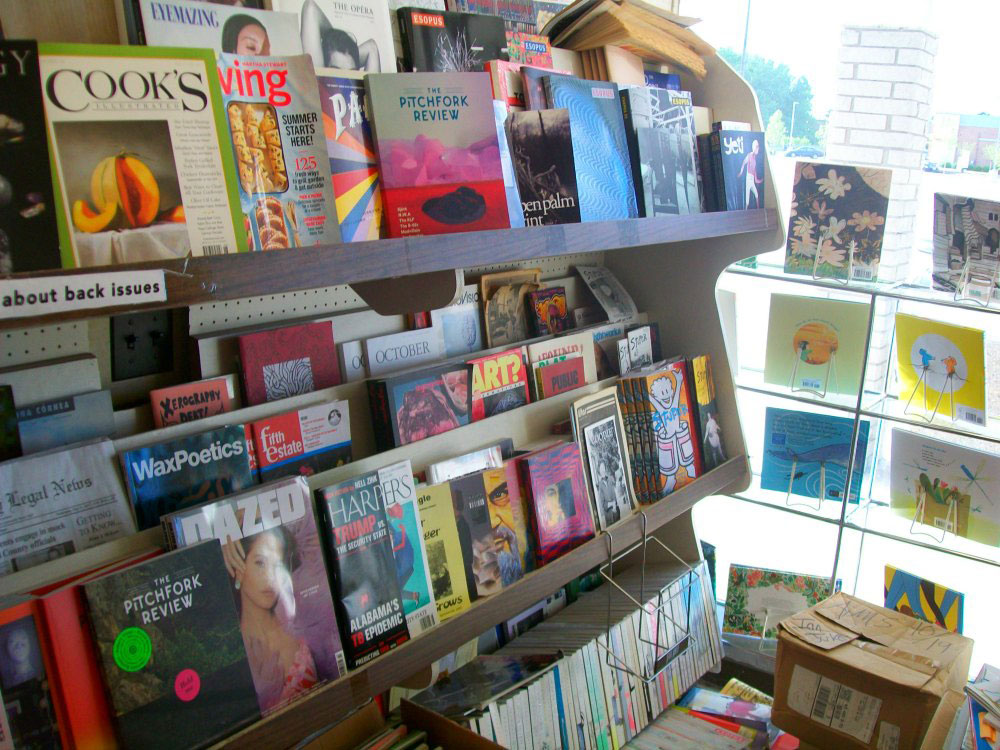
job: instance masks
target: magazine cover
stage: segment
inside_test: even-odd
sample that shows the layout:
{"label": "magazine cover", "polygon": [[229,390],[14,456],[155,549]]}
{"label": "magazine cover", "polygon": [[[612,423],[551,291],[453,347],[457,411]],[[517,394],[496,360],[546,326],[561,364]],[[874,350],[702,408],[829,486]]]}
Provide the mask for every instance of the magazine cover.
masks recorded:
{"label": "magazine cover", "polygon": [[[793,208],[790,214],[784,268],[786,273],[830,278],[847,279],[851,257],[853,261],[851,280],[876,281],[884,236],[893,170],[833,164],[796,162],[794,175]],[[817,245],[820,249],[817,262]]]}
{"label": "magazine cover", "polygon": [[388,231],[390,237],[459,232],[509,227],[509,217],[488,73],[406,73],[365,76],[365,84],[372,110]]}
{"label": "magazine cover", "polygon": [[162,520],[168,539],[173,547],[188,547],[213,538],[221,543],[229,580],[229,594],[235,604],[261,713],[268,714],[318,685],[346,673],[346,669],[313,506],[313,496],[304,478],[290,478],[167,516]]}
{"label": "magazine cover", "polygon": [[722,631],[765,638],[776,638],[778,621],[786,616],[806,610],[832,595],[829,577],[813,576],[775,570],[731,564]]}
{"label": "magazine cover", "polygon": [[582,221],[600,221],[638,217],[638,213],[622,112],[617,85],[613,83],[585,80],[567,76],[550,75],[543,78],[549,108],[568,110]]}
{"label": "magazine cover", "polygon": [[410,639],[396,572],[391,532],[387,517],[378,472],[370,472],[319,490],[326,521],[334,596],[348,668],[352,670]]}
{"label": "magazine cover", "polygon": [[765,208],[765,154],[763,132],[720,130],[711,133],[712,162],[718,210],[742,210]]}
{"label": "magazine cover", "polygon": [[235,375],[225,375],[194,382],[151,390],[149,396],[154,426],[159,429],[167,426],[191,422],[238,408],[237,384]]}
{"label": "magazine cover", "polygon": [[382,0],[357,0],[348,4],[332,0],[272,0],[272,10],[297,13],[303,51],[311,57],[315,68],[327,67],[371,73],[396,71],[396,62],[388,4]]}
{"label": "magazine cover", "polygon": [[551,45],[548,37],[536,34],[509,30],[506,34],[508,55],[510,62],[542,68],[553,68]]}
{"label": "magazine cover", "polygon": [[586,384],[584,361],[583,356],[573,356],[563,355],[533,365],[535,372],[535,386],[538,399],[545,399],[572,390],[579,388]]}
{"label": "magazine cover", "polygon": [[899,381],[898,399],[905,405],[905,411],[930,415],[935,414],[950,420],[958,419],[982,427],[986,425],[984,331],[918,317],[898,312],[895,317],[897,362]]}
{"label": "magazine cover", "polygon": [[381,187],[375,151],[369,105],[366,99],[362,73],[320,67],[316,72],[319,87],[324,131],[337,213],[342,240],[348,242],[379,239],[385,236]]}
{"label": "magazine cover", "polygon": [[994,500],[1000,492],[1000,458],[997,454],[947,442],[909,431],[894,429],[892,433],[890,472],[890,506],[895,513],[929,527],[928,532],[939,537],[942,530],[991,546],[1000,546],[1000,508]]}
{"label": "magazine cover", "polygon": [[440,329],[444,344],[444,352],[446,359],[479,351],[484,348],[480,310],[478,302],[453,305],[431,311],[431,320],[432,326]]}
{"label": "magazine cover", "polygon": [[240,616],[231,596],[230,579],[221,546],[213,541],[181,549],[107,575],[84,585],[104,680],[122,746],[148,748],[205,747],[260,717],[253,679],[242,636]]}
{"label": "magazine cover", "polygon": [[537,564],[541,566],[551,562],[566,552],[594,536],[594,525],[582,469],[580,450],[576,443],[561,443],[551,448],[540,451],[524,458],[520,465],[524,480],[523,489],[530,494],[533,514],[532,524],[537,542],[536,554]]}
{"label": "magazine cover", "polygon": [[610,270],[602,266],[582,266],[576,265],[575,269],[585,283],[596,300],[605,311],[609,322],[621,322],[634,318],[639,314],[632,297]]}
{"label": "magazine cover", "polygon": [[[237,183],[226,176],[237,174],[232,149],[224,141],[226,129],[215,57],[210,50],[104,45],[42,44],[39,49],[48,137],[53,149],[53,170],[63,267],[86,267],[135,262],[221,255],[249,249],[240,213]],[[95,88],[98,79],[106,84]]]}
{"label": "magazine cover", "polygon": [[571,333],[527,345],[528,361],[533,365],[558,357],[566,356],[570,358],[578,356],[583,359],[586,384],[594,383],[597,379],[597,365],[595,360],[593,340],[589,331],[583,331],[576,333]]}
{"label": "magazine cover", "polygon": [[[845,417],[768,407],[765,414],[764,444],[761,474],[761,488],[811,498],[826,500],[843,501],[847,483],[847,469],[851,448],[853,419]],[[851,503],[858,503],[868,443],[871,422],[863,420],[859,423],[854,465],[847,499]]]}
{"label": "magazine cover", "polygon": [[508,142],[506,124],[509,113],[506,107],[502,102],[494,100],[492,103],[497,136],[502,175],[504,183],[509,224],[511,228],[520,228],[525,226],[524,215]]}
{"label": "magazine cover", "polygon": [[525,110],[523,83],[520,72],[521,64],[500,60],[490,60],[485,63],[484,69],[490,74],[493,96],[494,100],[502,104],[505,112],[509,113]]}
{"label": "magazine cover", "polygon": [[464,361],[415,371],[368,382],[369,400],[375,427],[377,445],[383,450],[407,444],[448,431],[470,422],[470,394],[469,371]]}
{"label": "magazine cover", "polygon": [[19,571],[134,533],[136,527],[120,477],[114,466],[115,448],[109,439],[98,439],[90,442],[28,456],[0,463],[0,485],[3,489],[5,510],[0,517],[0,576]]}
{"label": "magazine cover", "polygon": [[467,586],[472,599],[491,595],[500,591],[507,581],[516,580],[521,569],[520,558],[503,537],[502,533],[495,533],[492,523],[486,487],[482,473],[474,473],[451,480],[450,485],[465,568]]}
{"label": "magazine cover", "polygon": [[496,538],[496,547],[501,565],[502,584],[506,586],[534,569],[534,549],[528,529],[530,522],[526,516],[524,503],[521,495],[516,466],[508,462],[502,467],[485,469],[481,472],[494,534]]}
{"label": "magazine cover", "polygon": [[518,347],[468,361],[470,377],[471,420],[478,421],[530,403],[529,378],[525,360],[525,352],[523,347]]}
{"label": "magazine cover", "polygon": [[[948,292],[964,292],[985,304],[989,301],[985,279],[993,279],[992,296],[1000,299],[1000,286],[996,281],[997,268],[1000,263],[1000,202],[940,193],[934,194],[932,287]],[[958,290],[963,274],[968,269],[967,279],[980,282],[968,284],[965,290]]]}
{"label": "magazine cover", "polygon": [[620,93],[639,215],[646,216],[699,213],[701,209],[699,196],[696,136],[690,92],[670,91],[658,88],[632,87],[620,89]]}
{"label": "magazine cover", "polygon": [[279,55],[299,55],[303,53],[299,32],[298,19],[295,14],[261,10],[250,7],[245,3],[209,3],[193,0],[139,0],[144,37],[146,45],[208,48],[217,53],[264,56]]}
{"label": "magazine cover", "polygon": [[706,354],[691,358],[689,362],[690,373],[690,381],[693,385],[694,405],[697,411],[697,421],[701,443],[701,450],[705,470],[709,471],[727,460],[718,410],[710,357]]}
{"label": "magazine cover", "polygon": [[242,210],[249,243],[254,250],[268,250],[336,243],[340,241],[340,233],[329,175],[319,93],[311,59],[306,55],[261,58],[256,56],[222,54],[219,59],[219,73],[232,150],[235,155]]}
{"label": "magazine cover", "polygon": [[25,406],[17,409],[18,430],[22,453],[26,455],[96,438],[111,437],[116,431],[110,391],[105,390],[81,394]]}
{"label": "magazine cover", "polygon": [[60,733],[51,686],[55,667],[50,653],[46,645],[43,622],[37,602],[16,597],[0,610],[0,653],[4,654],[0,666],[0,738],[5,748],[60,748],[67,738]]}
{"label": "magazine cover", "polygon": [[415,637],[439,622],[431,581],[427,556],[418,509],[417,496],[410,460],[405,460],[378,470],[379,480],[384,499],[386,515],[389,527],[397,579],[399,584],[404,612],[411,637]]}
{"label": "magazine cover", "polygon": [[439,619],[443,621],[467,609],[472,604],[465,575],[465,566],[450,486],[447,482],[441,484],[425,485],[417,489],[417,501],[433,594]]}
{"label": "magazine cover", "polygon": [[530,314],[529,319],[535,337],[561,333],[572,327],[571,321],[567,306],[565,286],[553,286],[529,292],[527,298]]}
{"label": "magazine cover", "polygon": [[[504,20],[506,30],[525,30],[529,28],[534,29],[535,23],[534,9],[532,0],[447,0],[447,9],[453,11],[460,11],[466,13],[500,17]],[[507,31],[507,38],[509,39],[511,31]]]}
{"label": "magazine cover", "polygon": [[650,453],[655,453],[657,471],[654,476],[659,497],[680,488],[704,473],[700,444],[697,437],[696,417],[690,384],[688,380],[684,361],[680,359],[639,378],[638,382],[642,389],[643,406],[648,414],[648,426],[646,430],[649,440]]}
{"label": "magazine cover", "polygon": [[441,330],[433,327],[434,326],[366,338],[364,342],[365,355],[369,376],[374,377],[385,376],[422,365],[429,366],[443,359],[444,344]]}
{"label": "magazine cover", "polygon": [[261,483],[285,476],[311,476],[352,461],[349,402],[345,400],[336,400],[318,404],[253,422],[249,427],[252,433],[257,469]]}
{"label": "magazine cover", "polygon": [[552,224],[575,223],[580,222],[580,202],[568,109],[534,109],[536,110],[511,112],[508,118],[508,137],[512,161],[524,213],[526,226],[538,226]]}
{"label": "magazine cover", "polygon": [[894,567],[887,564],[885,570],[884,603],[885,607],[936,625],[961,635],[964,627],[964,594]]}
{"label": "magazine cover", "polygon": [[198,434],[131,450],[121,454],[121,460],[138,527],[142,530],[158,525],[163,515],[254,486],[256,482],[244,425],[238,424],[219,428]]}
{"label": "magazine cover", "polygon": [[333,327],[331,321],[321,321],[251,333],[240,336],[238,343],[246,401],[250,406],[311,392],[337,385],[341,382],[337,353],[333,336]]}
{"label": "magazine cover", "polygon": [[776,294],[771,294],[767,331],[764,376],[765,382],[797,390],[857,395],[861,384],[865,345],[868,327],[869,303]]}
{"label": "magazine cover", "polygon": [[574,436],[580,451],[590,496],[593,502],[594,516],[599,530],[605,529],[632,513],[636,504],[631,485],[631,471],[622,418],[615,387],[611,386],[574,402],[571,411],[574,428]]}
{"label": "magazine cover", "polygon": [[539,288],[539,283],[530,282],[503,285],[496,288],[485,303],[485,321],[487,345],[492,348],[498,346],[516,344],[529,338],[526,302],[528,293]]}
{"label": "magazine cover", "polygon": [[508,60],[506,35],[503,20],[496,15],[446,11],[436,12],[413,8],[402,8],[397,11],[402,41],[404,69],[417,72],[438,72],[445,73],[481,71],[489,60]]}
{"label": "magazine cover", "polygon": [[19,457],[22,454],[18,429],[17,414],[13,396],[13,389],[8,385],[0,385],[0,462]]}
{"label": "magazine cover", "polygon": [[0,273],[25,272],[59,268],[61,264],[55,202],[53,194],[48,147],[46,140],[37,44],[34,40],[14,41],[0,40],[0,57],[4,62],[5,73],[0,76],[0,114],[5,122],[3,133],[0,137],[0,161],[9,196],[0,207],[0,230],[6,240],[0,248]]}

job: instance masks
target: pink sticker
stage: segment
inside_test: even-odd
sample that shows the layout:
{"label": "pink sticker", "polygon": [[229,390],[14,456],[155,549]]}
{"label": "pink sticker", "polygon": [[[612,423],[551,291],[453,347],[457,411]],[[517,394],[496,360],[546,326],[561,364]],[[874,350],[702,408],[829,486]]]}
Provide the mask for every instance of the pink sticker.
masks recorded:
{"label": "pink sticker", "polygon": [[198,673],[192,669],[188,668],[183,670],[177,675],[174,685],[175,693],[181,701],[188,702],[194,699],[200,691],[201,682]]}

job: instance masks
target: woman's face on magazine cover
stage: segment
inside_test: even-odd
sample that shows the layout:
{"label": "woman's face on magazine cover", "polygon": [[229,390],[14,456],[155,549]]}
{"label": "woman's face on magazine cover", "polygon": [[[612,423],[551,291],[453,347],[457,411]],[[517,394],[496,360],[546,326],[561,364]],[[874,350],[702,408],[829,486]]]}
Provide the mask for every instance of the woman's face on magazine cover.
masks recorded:
{"label": "woman's face on magazine cover", "polygon": [[239,31],[237,37],[236,54],[245,55],[270,55],[269,39],[266,30],[261,26],[257,24],[248,24]]}
{"label": "woman's face on magazine cover", "polygon": [[263,609],[272,609],[277,601],[281,584],[281,572],[284,567],[284,545],[279,537],[271,533],[262,533],[254,540],[247,554],[246,569],[241,587],[246,597],[255,605]]}

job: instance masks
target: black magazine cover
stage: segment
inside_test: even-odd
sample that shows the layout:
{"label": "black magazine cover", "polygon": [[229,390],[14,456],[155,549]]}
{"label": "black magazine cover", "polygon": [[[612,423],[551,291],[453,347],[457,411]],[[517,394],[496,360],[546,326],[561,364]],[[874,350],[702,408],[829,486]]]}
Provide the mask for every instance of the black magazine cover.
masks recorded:
{"label": "black magazine cover", "polygon": [[501,590],[502,582],[496,545],[482,472],[477,472],[451,480],[450,484],[456,517],[470,600],[475,601],[478,597],[492,594]]}
{"label": "black magazine cover", "polygon": [[716,193],[719,210],[744,210],[765,208],[765,164],[764,133],[752,131],[723,131],[713,131],[711,138]]}
{"label": "black magazine cover", "polygon": [[503,19],[497,16],[447,11],[443,12],[409,7],[396,10],[401,33],[405,69],[414,72],[459,72],[482,71],[486,62],[493,60],[508,61],[506,31]]}
{"label": "black magazine cover", "polygon": [[572,223],[580,222],[579,200],[568,109],[540,109],[509,113],[507,122],[510,153],[524,213],[526,226]]}
{"label": "black magazine cover", "polygon": [[370,472],[321,490],[329,546],[334,599],[348,668],[354,669],[405,642],[409,637],[397,576],[388,522],[377,472]]}
{"label": "black magazine cover", "polygon": [[59,242],[40,83],[37,41],[0,41],[0,274],[61,268]]}
{"label": "black magazine cover", "polygon": [[260,717],[258,705],[221,546],[215,540],[169,553],[84,584],[101,668],[119,738],[123,747],[150,748],[205,747]]}

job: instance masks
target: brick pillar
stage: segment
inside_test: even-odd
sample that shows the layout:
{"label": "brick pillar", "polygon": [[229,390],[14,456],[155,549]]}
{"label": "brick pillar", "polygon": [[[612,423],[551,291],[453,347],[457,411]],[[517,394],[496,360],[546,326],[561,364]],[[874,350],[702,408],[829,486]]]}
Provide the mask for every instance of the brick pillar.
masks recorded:
{"label": "brick pillar", "polygon": [[[893,168],[893,177],[879,275],[879,281],[892,282],[905,279],[913,246],[913,231],[917,210],[917,194],[930,128],[930,101],[937,36],[919,29],[849,26],[842,30],[836,102],[828,122],[826,151],[831,160],[861,165]],[[892,364],[890,360],[893,318],[890,308],[877,308],[866,376],[866,387],[879,391]]]}
{"label": "brick pillar", "polygon": [[860,165],[891,167],[894,172],[879,280],[892,282],[904,278],[912,246],[912,232],[917,209],[917,190],[929,134],[931,89],[937,36],[923,30],[879,27],[845,27],[842,32],[836,103],[827,128],[827,153],[830,159]]}

